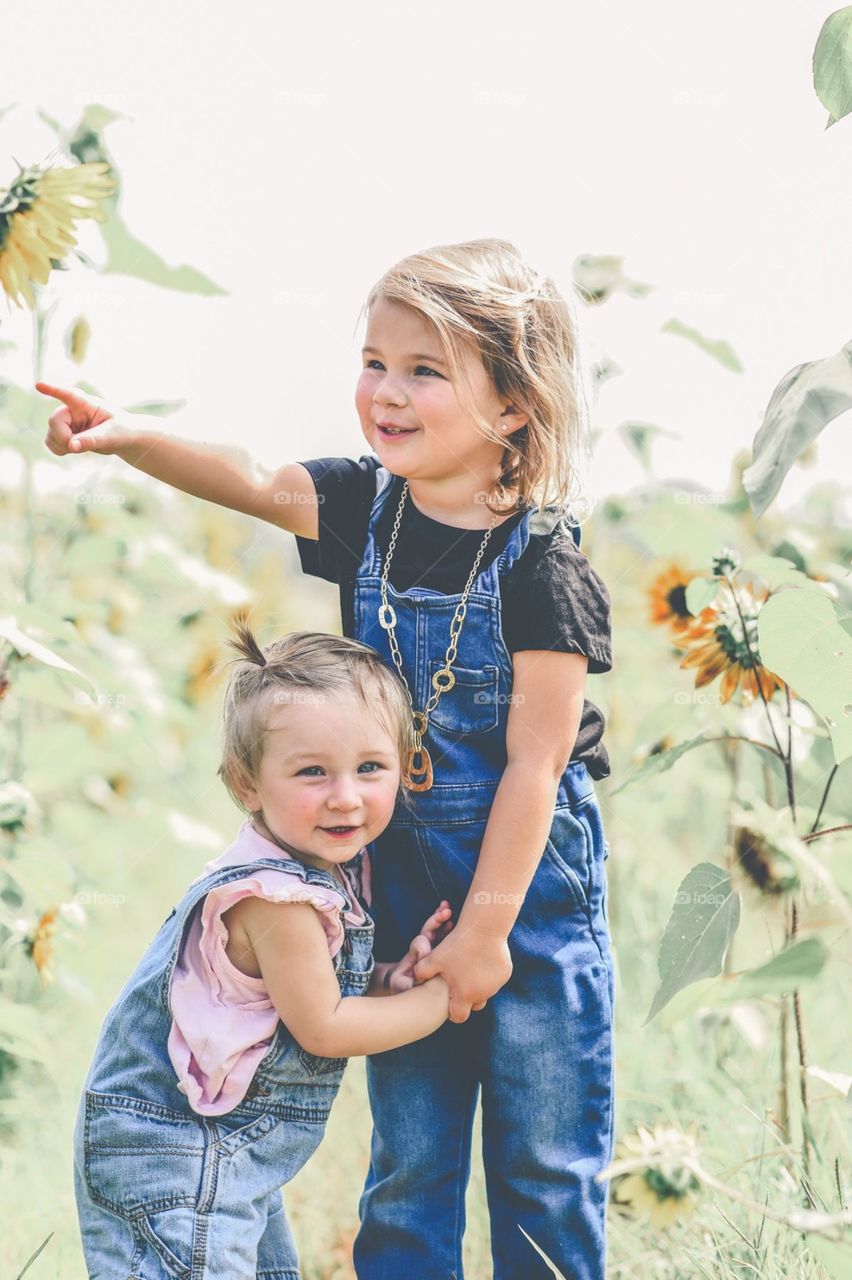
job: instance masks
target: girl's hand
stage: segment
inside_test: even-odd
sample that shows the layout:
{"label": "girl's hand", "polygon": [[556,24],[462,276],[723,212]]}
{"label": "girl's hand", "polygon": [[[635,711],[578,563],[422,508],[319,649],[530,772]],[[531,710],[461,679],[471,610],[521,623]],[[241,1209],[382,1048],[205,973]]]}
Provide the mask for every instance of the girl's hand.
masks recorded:
{"label": "girl's hand", "polygon": [[41,381],[34,384],[37,390],[62,402],[62,407],[56,409],[49,418],[45,444],[50,451],[58,456],[89,451],[105,454],[116,454],[129,441],[130,429],[116,420],[116,414],[121,412],[95,397],[86,395],[77,390],[60,387]]}
{"label": "girl's hand", "polygon": [[441,974],[450,986],[449,1018],[453,1022],[466,1022],[471,1011],[481,1010],[489,998],[497,992],[511,977],[513,966],[509,946],[505,938],[482,933],[473,928],[465,929],[462,924],[462,932],[458,931],[419,961],[416,966],[415,979],[420,982]]}
{"label": "girl's hand", "polygon": [[383,981],[384,988],[393,993],[409,990],[413,986],[424,981],[415,977],[414,970],[416,963],[430,953],[434,947],[453,929],[452,912],[449,902],[443,900],[437,909],[424,923],[421,931],[412,941],[408,952],[404,958],[396,964],[390,966],[385,973]]}

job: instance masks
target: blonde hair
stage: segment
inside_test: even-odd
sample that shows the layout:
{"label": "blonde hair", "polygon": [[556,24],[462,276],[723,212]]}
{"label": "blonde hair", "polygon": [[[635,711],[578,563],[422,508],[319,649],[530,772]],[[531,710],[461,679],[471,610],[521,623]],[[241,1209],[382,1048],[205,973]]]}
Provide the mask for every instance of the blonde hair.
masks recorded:
{"label": "blonde hair", "polygon": [[312,632],[290,632],[262,648],[245,620],[239,617],[234,624],[234,635],[226,641],[237,653],[223,702],[221,763],[216,771],[237,806],[245,813],[252,813],[237,791],[237,785],[257,783],[270,710],[283,701],[282,693],[304,692],[335,697],[356,694],[368,713],[376,716],[396,743],[400,764],[400,798],[408,800],[405,766],[413,741],[413,722],[405,686],[374,649],[348,637]]}
{"label": "blonde hair", "polygon": [[[491,238],[438,246],[407,256],[387,271],[372,288],[358,318],[380,298],[410,306],[432,325],[448,365],[465,390],[460,398],[486,438],[504,447],[493,507],[488,494],[484,501],[490,511],[555,504],[586,508],[584,473],[587,467],[591,395],[587,360],[578,321],[579,290],[574,285],[566,298],[549,277],[542,277],[509,241]],[[480,416],[474,405],[470,385],[462,370],[464,355],[474,350],[478,354],[498,394],[529,418],[527,425],[506,437]]]}

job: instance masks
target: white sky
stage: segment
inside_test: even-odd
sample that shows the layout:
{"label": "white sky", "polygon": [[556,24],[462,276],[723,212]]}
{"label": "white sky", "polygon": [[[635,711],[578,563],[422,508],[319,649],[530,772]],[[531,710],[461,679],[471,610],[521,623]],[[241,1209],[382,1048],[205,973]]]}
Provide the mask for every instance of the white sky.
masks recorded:
{"label": "white sky", "polygon": [[[47,381],[88,379],[111,401],[187,397],[180,433],[246,443],[266,465],[323,455],[366,453],[353,403],[364,327],[354,327],[365,293],[383,271],[408,251],[491,234],[510,239],[563,287],[578,253],[623,255],[627,275],[655,286],[644,302],[623,296],[583,314],[593,356],[607,355],[625,371],[601,391],[594,488],[600,493],[627,489],[643,477],[614,430],[625,418],[654,423],[680,434],[653,447],[657,473],[724,487],[734,451],[750,445],[774,386],[792,366],[833,354],[850,336],[850,117],[825,130],[827,114],[812,90],[811,54],[821,25],[839,3],[718,0],[711,8],[669,0],[578,3],[434,0],[427,4],[307,5],[148,0],[144,6],[89,0],[66,4],[17,5],[12,33],[6,32],[0,105],[20,104],[0,121],[0,184],[50,151],[56,139],[34,114],[38,105],[70,128],[84,103],[98,101],[129,117],[110,126],[105,137],[124,179],[122,211],[132,230],[173,264],[191,263],[229,290],[229,297],[206,299],[161,290],[127,278],[53,273],[61,303],[52,323]],[[823,433],[816,469],[794,470],[782,490],[782,505],[819,479],[849,473],[848,413]],[[658,331],[671,315],[733,345],[746,371],[733,375],[684,340]],[[30,319],[0,310],[0,337],[20,342],[20,350],[3,356],[6,375],[29,382]],[[94,328],[88,358],[82,369],[65,357],[62,332],[81,308]],[[97,227],[84,223],[80,243],[94,258],[103,253]]]}

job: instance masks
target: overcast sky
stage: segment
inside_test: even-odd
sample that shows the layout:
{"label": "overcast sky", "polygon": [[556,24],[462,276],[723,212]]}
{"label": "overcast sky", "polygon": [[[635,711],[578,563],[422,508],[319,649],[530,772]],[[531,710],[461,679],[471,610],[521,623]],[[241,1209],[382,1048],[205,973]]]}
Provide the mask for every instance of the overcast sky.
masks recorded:
{"label": "overcast sky", "polygon": [[[597,410],[596,492],[624,491],[643,477],[615,430],[624,419],[654,423],[676,434],[654,446],[657,473],[724,487],[734,450],[750,445],[774,386],[793,365],[831,355],[850,339],[850,117],[825,130],[826,114],[812,88],[812,47],[835,3],[719,0],[712,8],[668,0],[554,4],[550,0],[308,5],[149,0],[142,6],[93,0],[67,4],[17,5],[12,32],[6,34],[1,106],[19,104],[0,121],[0,184],[52,150],[55,136],[35,115],[38,105],[70,128],[85,103],[98,101],[127,116],[109,127],[105,137],[124,180],[122,211],[132,230],[173,264],[191,263],[229,291],[211,299],[167,292],[128,278],[53,273],[60,298],[44,377],[55,382],[89,379],[108,399],[187,398],[182,433],[244,442],[268,465],[329,454],[365,453],[353,399],[364,329],[355,325],[366,292],[384,270],[405,254],[435,244],[491,235],[509,238],[564,288],[577,254],[622,254],[627,276],[654,286],[643,302],[623,295],[583,314],[592,355],[616,362],[624,372],[604,385]],[[783,505],[813,481],[848,470],[848,413],[823,433],[817,468],[792,473],[782,492]],[[735,375],[660,326],[671,316],[732,344],[746,371]],[[21,346],[2,356],[8,375],[29,382],[30,320],[1,311],[0,336]],[[63,351],[62,331],[84,309],[94,331],[85,366],[72,365]],[[80,245],[97,258],[104,251],[95,224],[85,224]]]}

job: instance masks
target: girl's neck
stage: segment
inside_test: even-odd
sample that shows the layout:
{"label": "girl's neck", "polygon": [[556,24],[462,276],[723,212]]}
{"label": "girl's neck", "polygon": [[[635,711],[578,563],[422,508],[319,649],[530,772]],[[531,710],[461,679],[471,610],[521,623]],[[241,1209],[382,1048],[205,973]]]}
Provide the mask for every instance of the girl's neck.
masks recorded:
{"label": "girl's neck", "polygon": [[[408,502],[413,504],[421,515],[440,523],[460,529],[485,530],[490,526],[494,513],[485,503],[483,497],[484,489],[473,493],[457,493],[423,490],[421,482],[409,482]],[[495,528],[514,514],[515,510],[509,510],[498,516]]]}

